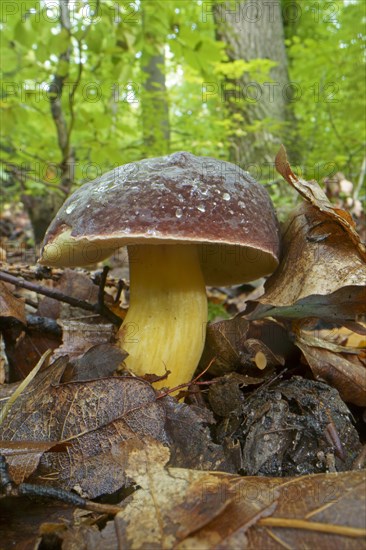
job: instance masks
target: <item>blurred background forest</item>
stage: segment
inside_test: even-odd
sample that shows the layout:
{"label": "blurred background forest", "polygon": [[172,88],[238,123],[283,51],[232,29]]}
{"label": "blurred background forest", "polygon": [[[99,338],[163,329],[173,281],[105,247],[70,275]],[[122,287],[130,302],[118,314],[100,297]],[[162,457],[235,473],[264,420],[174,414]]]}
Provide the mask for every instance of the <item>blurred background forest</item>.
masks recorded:
{"label": "blurred background forest", "polygon": [[149,156],[156,156],[179,150],[230,160],[241,166],[267,187],[281,217],[292,207],[296,198],[274,170],[274,158],[281,142],[286,146],[291,163],[297,173],[325,184],[334,200],[344,200],[358,217],[365,193],[363,182],[366,167],[364,102],[365,98],[365,0],[264,0],[220,1],[138,0],[134,2],[111,0],[40,0],[19,2],[3,0],[1,4],[1,171],[2,205],[9,209],[24,208],[32,220],[36,245],[40,242],[48,224],[68,194],[78,186],[119,165]]}

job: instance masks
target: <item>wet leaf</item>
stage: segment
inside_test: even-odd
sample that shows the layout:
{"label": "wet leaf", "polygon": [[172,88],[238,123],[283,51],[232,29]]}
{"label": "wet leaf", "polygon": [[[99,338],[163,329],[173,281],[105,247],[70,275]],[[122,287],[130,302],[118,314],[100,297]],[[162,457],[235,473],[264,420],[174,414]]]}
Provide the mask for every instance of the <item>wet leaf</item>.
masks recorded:
{"label": "wet leaf", "polygon": [[[234,466],[225,455],[222,446],[214,443],[210,432],[208,420],[200,416],[198,411],[192,407],[166,396],[163,400],[166,416],[166,432],[169,439],[171,451],[170,465],[176,467],[183,467],[187,468],[231,472],[235,471]],[[210,424],[214,424],[213,417]]]}
{"label": "wet leaf", "polygon": [[[215,430],[217,440],[225,445],[232,440],[240,442],[242,457],[241,471],[246,475],[285,476],[333,471],[343,471],[351,468],[356,455],[360,452],[361,446],[357,432],[352,423],[350,412],[336,390],[320,382],[294,376],[290,379],[262,386],[250,394],[243,395],[238,407],[225,416]],[[210,388],[210,403],[212,398]]]}

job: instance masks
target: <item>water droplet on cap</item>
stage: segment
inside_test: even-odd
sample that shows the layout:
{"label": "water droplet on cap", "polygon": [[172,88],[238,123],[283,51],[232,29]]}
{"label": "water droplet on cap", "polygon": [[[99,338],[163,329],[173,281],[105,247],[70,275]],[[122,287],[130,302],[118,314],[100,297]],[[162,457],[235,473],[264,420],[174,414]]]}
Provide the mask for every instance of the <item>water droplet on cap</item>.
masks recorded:
{"label": "water droplet on cap", "polygon": [[178,219],[182,217],[183,213],[182,209],[181,208],[177,208],[175,212],[175,215]]}
{"label": "water droplet on cap", "polygon": [[75,206],[75,202],[74,204],[70,204],[66,209],[66,213],[69,214],[73,211],[76,205]]}
{"label": "water droplet on cap", "polygon": [[224,199],[222,200],[229,201],[231,197],[230,197],[229,193],[224,193],[222,197]]}
{"label": "water droplet on cap", "polygon": [[198,206],[197,204],[197,209],[202,212],[205,212],[205,206],[203,204],[199,204]]}

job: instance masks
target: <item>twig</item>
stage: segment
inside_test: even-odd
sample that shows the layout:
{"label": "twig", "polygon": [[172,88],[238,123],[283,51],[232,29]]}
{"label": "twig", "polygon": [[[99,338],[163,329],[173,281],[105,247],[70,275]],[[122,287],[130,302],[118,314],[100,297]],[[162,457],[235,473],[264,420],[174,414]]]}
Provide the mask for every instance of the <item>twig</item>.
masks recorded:
{"label": "twig", "polygon": [[260,519],[257,524],[261,526],[291,529],[309,530],[310,531],[327,533],[333,535],[358,538],[364,538],[366,535],[366,529],[346,526],[348,525],[329,524],[320,522],[313,522],[296,518],[269,517]]}
{"label": "twig", "polygon": [[0,454],[0,489],[3,495],[15,497],[26,496],[48,498],[54,499],[88,510],[111,515],[115,515],[122,510],[120,507],[108,504],[101,504],[87,500],[74,493],[58,488],[33,484],[23,483],[16,485],[12,480],[8,472],[7,464],[4,456]]}
{"label": "twig", "polygon": [[106,283],[107,277],[109,271],[109,267],[108,266],[104,266],[103,271],[101,275],[99,286],[98,295],[98,305],[100,309],[101,312],[105,306],[104,301],[104,291]]}
{"label": "twig", "polygon": [[210,362],[206,368],[201,372],[192,380],[186,383],[184,383],[169,389],[163,392],[158,394],[157,399],[160,399],[170,394],[171,393],[175,393],[179,390],[189,386],[198,384],[202,385],[206,384],[210,385],[213,381],[209,381],[199,382],[198,381],[209,369],[216,360],[218,358],[214,357]]}
{"label": "twig", "polygon": [[0,280],[14,285],[23,288],[68,304],[74,307],[78,307],[85,310],[100,314],[105,317],[115,325],[120,326],[122,320],[105,306],[104,302],[101,310],[99,304],[93,304],[67,295],[55,289],[50,289],[34,283],[26,281],[22,278],[18,278],[12,275],[0,271]]}
{"label": "twig", "polygon": [[117,291],[116,296],[114,302],[116,304],[118,304],[120,299],[121,295],[123,289],[127,288],[126,284],[121,278],[118,282]]}

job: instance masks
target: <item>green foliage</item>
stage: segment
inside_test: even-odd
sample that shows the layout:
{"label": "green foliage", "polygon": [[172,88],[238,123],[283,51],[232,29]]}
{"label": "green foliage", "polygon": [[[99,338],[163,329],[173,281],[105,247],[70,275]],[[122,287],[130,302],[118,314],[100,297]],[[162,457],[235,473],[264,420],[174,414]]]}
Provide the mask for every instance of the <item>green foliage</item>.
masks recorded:
{"label": "green foliage", "polygon": [[[70,28],[61,25],[57,3],[46,0],[6,3],[14,7],[12,14],[3,9],[1,50],[2,91],[0,100],[1,118],[2,183],[10,199],[17,200],[21,192],[39,196],[46,192],[54,192],[60,182],[63,157],[51,111],[50,86],[56,77],[65,81],[60,105],[69,137],[69,145],[75,152],[74,186],[78,185],[118,165],[141,158],[144,152],[141,103],[146,75],[143,70],[144,59],[155,52],[157,46],[163,47],[171,134],[170,151],[186,149],[198,154],[228,158],[228,136],[252,135],[259,127],[277,129],[273,120],[263,119],[252,125],[245,124],[244,113],[229,118],[225,115],[219,84],[224,77],[235,80],[245,73],[258,83],[266,81],[273,62],[267,59],[228,62],[224,44],[216,40],[213,17],[202,17],[202,2],[194,0],[126,2],[107,0],[98,4],[85,0],[70,3]],[[365,87],[362,75],[364,29],[363,24],[363,0],[308,1],[298,0],[302,15],[290,21],[288,7],[292,0],[283,0],[290,68],[290,80],[297,85],[301,95],[292,101],[298,124],[300,160],[305,166],[305,176],[319,178],[336,170],[343,170],[349,178],[357,179],[360,169],[365,128],[363,106]],[[149,10],[149,30],[143,32],[142,9]],[[285,207],[294,199],[279,197],[278,201]],[[269,183],[277,178],[274,173],[262,178]],[[158,142],[155,150],[166,151],[166,145]]]}
{"label": "green foliage", "polygon": [[[57,139],[55,124],[51,114],[51,94],[48,90],[55,76],[64,78],[61,106],[72,146],[76,152],[76,159],[74,180],[77,185],[121,164],[141,158],[142,152],[141,99],[145,77],[140,59],[154,52],[155,43],[165,44],[167,60],[168,99],[171,111],[172,149],[180,148],[193,149],[198,153],[212,151],[220,131],[212,124],[213,115],[204,106],[201,99],[202,75],[213,78],[214,64],[222,58],[223,46],[214,40],[213,24],[200,24],[200,2],[144,2],[142,6],[152,12],[148,34],[143,34],[141,4],[121,2],[102,2],[98,14],[91,11],[95,3],[73,2],[70,14],[70,30],[61,27],[56,2],[42,1],[22,3],[13,15],[4,16],[1,50],[2,66],[2,133],[1,137],[3,160],[21,167],[23,177],[18,180],[18,192],[39,193],[42,186],[50,190],[49,184],[56,185],[60,182],[60,164],[63,160]],[[202,125],[201,132],[194,133],[199,124],[191,125],[192,117]],[[14,194],[14,187],[7,182],[4,187]],[[192,101],[187,101],[182,95],[186,90]],[[179,86],[175,82],[180,73]]]}
{"label": "green foliage", "polygon": [[231,317],[230,316],[222,304],[216,304],[212,302],[208,301],[208,321],[211,322],[219,319],[221,320],[228,319]]}
{"label": "green foliage", "polygon": [[[330,2],[323,0],[314,3],[307,0],[301,0],[297,2],[299,10],[295,23],[287,26],[287,43],[290,62],[290,80],[296,85],[293,105],[297,120],[301,147],[301,158],[306,177],[320,180],[324,177],[341,170],[353,181],[357,181],[362,163],[365,140],[365,115],[364,111],[365,91],[364,49],[363,44],[365,37],[365,9],[364,0],[337,0]],[[284,2],[284,11],[288,13],[289,2]]]}

